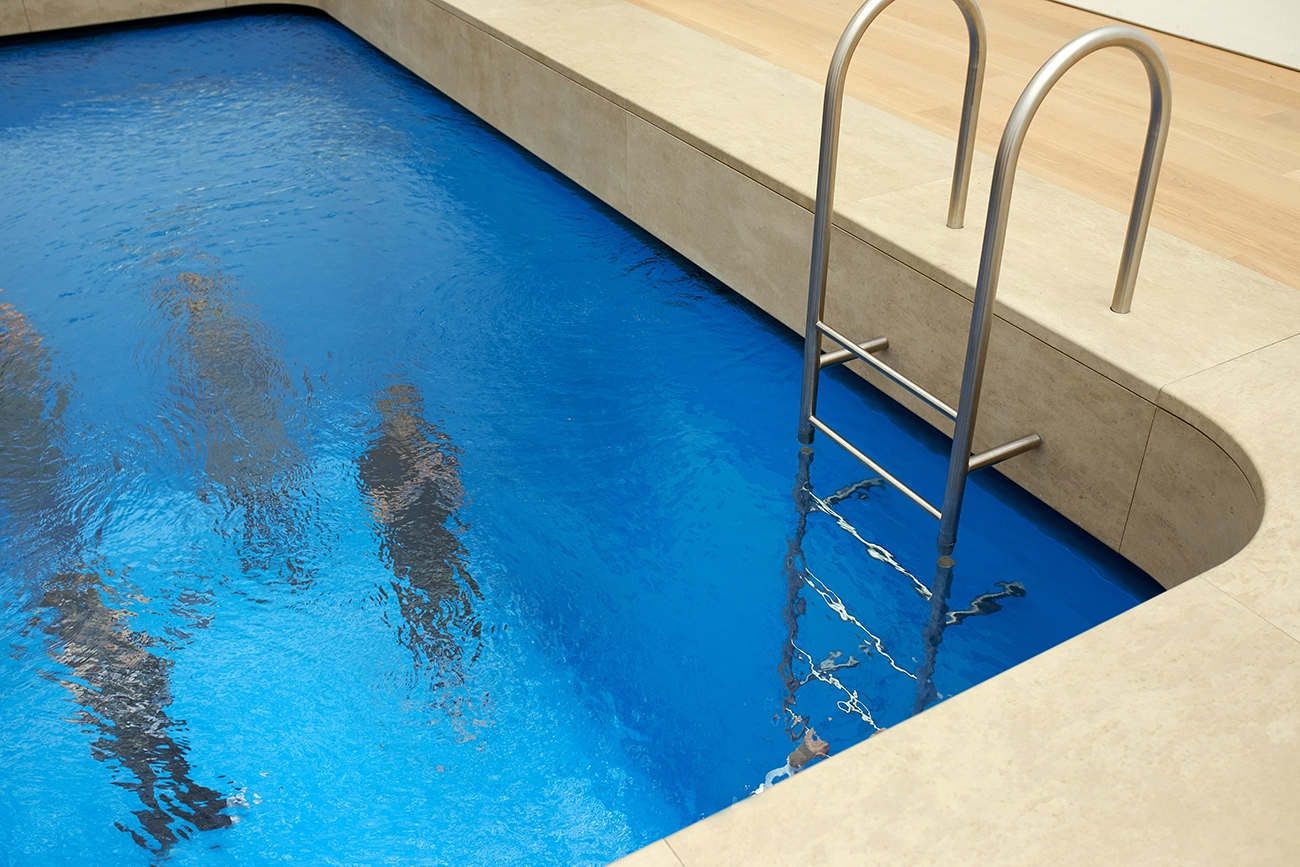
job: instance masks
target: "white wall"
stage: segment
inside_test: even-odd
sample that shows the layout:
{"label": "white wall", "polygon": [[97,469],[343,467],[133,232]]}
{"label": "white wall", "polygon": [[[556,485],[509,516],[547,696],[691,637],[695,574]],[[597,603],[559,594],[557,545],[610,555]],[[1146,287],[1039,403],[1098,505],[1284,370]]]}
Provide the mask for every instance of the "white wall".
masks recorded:
{"label": "white wall", "polygon": [[1300,0],[1057,0],[1066,4],[1290,67],[1300,69]]}

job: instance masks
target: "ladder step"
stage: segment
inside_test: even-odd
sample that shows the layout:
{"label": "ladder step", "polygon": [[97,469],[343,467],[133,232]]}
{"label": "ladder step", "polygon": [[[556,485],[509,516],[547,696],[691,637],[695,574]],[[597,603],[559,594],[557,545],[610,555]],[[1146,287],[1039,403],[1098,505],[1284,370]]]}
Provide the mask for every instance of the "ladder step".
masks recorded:
{"label": "ladder step", "polygon": [[[855,343],[828,325],[819,320],[816,324],[817,330],[841,345],[846,351],[879,371],[929,405],[955,421],[958,411],[947,404],[888,365],[873,356],[865,347],[885,338],[879,338],[862,345]],[[821,357],[826,360],[827,355]]]}
{"label": "ladder step", "polygon": [[[809,420],[814,426],[893,486],[937,520],[941,520],[942,512],[856,447],[831,427],[815,416],[810,416]],[[982,469],[1041,446],[1043,441],[1039,434],[1033,433],[971,456],[968,465],[968,473]]]}
{"label": "ladder step", "polygon": [[[823,368],[840,364],[856,357],[855,353],[848,349],[821,354],[818,367]],[[858,345],[860,349],[868,353],[880,352],[888,349],[889,343],[888,338],[880,337]]]}
{"label": "ladder step", "polygon": [[1033,433],[1004,444],[974,455],[969,459],[968,472],[972,472],[987,467],[1041,446],[1043,440],[1037,433]]}
{"label": "ladder step", "polygon": [[893,486],[937,520],[941,519],[941,512],[922,497],[854,446],[835,431],[815,416],[810,416],[809,420],[818,429],[851,454],[878,474],[888,483]]}

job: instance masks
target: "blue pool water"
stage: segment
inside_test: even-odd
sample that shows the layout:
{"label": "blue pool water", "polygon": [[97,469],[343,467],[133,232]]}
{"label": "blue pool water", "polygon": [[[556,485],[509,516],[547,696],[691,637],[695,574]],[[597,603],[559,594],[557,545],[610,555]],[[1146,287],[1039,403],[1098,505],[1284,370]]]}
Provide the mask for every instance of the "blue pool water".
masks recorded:
{"label": "blue pool water", "polygon": [[[864,482],[862,467],[827,443],[816,450],[806,496],[795,437],[801,346],[781,327],[326,18],[273,13],[196,19],[0,44],[0,633],[0,864],[602,864],[752,793],[811,724],[835,753],[911,715],[923,659],[935,524],[896,492]],[[947,697],[1119,613],[1156,592],[1149,579],[997,475],[983,473],[971,487],[933,688]],[[822,388],[822,411],[935,496],[942,484],[948,442],[849,374],[833,374]]]}

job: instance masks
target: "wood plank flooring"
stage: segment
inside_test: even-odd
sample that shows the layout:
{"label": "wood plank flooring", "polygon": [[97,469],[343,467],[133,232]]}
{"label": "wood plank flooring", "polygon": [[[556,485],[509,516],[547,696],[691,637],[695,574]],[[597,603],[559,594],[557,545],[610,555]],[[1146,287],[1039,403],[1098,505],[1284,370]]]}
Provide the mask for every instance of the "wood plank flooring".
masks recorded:
{"label": "wood plank flooring", "polygon": [[[1155,226],[1300,289],[1300,73],[1168,35],[1151,33],[1166,55],[1173,77],[1173,122],[1152,222]],[[1130,208],[1148,111],[1146,78],[1139,61],[1129,52],[1113,49],[1086,58],[1058,84],[1034,121],[1019,166],[1122,213]],[[952,0],[906,0],[890,6],[874,24],[857,50],[847,90],[852,96],[955,140],[967,50],[964,24]],[[836,41],[861,0],[631,0],[637,4],[821,83]],[[981,0],[989,34],[990,50],[978,137],[979,151],[994,154],[1007,116],[1028,79],[1054,51],[1075,35],[1113,20],[1046,0]]]}

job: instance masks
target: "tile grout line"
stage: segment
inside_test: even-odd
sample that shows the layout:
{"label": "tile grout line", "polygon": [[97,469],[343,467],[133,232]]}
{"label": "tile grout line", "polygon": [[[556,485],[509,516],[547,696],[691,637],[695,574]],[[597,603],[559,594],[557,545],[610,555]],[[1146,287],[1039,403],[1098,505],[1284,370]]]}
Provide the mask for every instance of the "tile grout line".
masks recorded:
{"label": "tile grout line", "polygon": [[662,840],[673,856],[681,867],[686,867],[685,862],[675,850],[672,846],[668,837],[662,838]]}
{"label": "tile grout line", "polygon": [[1143,449],[1142,456],[1134,481],[1133,489],[1130,495],[1130,502],[1126,512],[1124,525],[1121,530],[1119,542],[1116,552],[1121,554],[1127,535],[1127,530],[1133,514],[1133,510],[1136,499],[1136,492],[1142,476],[1142,471],[1145,466],[1146,459],[1150,453],[1151,438],[1154,432],[1154,428],[1160,407],[1154,405],[1151,422]]}
{"label": "tile grout line", "polygon": [[33,32],[29,13],[26,7],[26,0],[20,0],[27,26],[27,32],[29,33]]}
{"label": "tile grout line", "polygon": [[1241,608],[1268,625],[1294,643],[1300,644],[1300,638],[1276,623],[1268,617],[1262,614],[1233,594],[1227,591],[1203,575],[1199,576],[1206,584]]}
{"label": "tile grout line", "polygon": [[[1165,411],[1174,418],[1186,424],[1218,447],[1241,474],[1246,481],[1255,497],[1258,506],[1264,507],[1267,500],[1263,486],[1263,473],[1259,471],[1257,467],[1252,467],[1260,479],[1261,489],[1257,490],[1252,480],[1252,476],[1237,458],[1217,440],[1213,434],[1202,429],[1196,424],[1164,407],[1157,405],[1155,409]],[[1222,431],[1226,438],[1241,448],[1243,454],[1247,454],[1247,450],[1226,429]],[[1254,534],[1250,537],[1253,541]],[[1255,532],[1258,532],[1258,525]]]}
{"label": "tile grout line", "polygon": [[1232,357],[1215,363],[1199,370],[1184,375],[1162,386],[1158,391],[1157,398],[1164,396],[1167,389],[1179,383],[1191,378],[1216,369],[1225,365],[1255,354],[1292,339],[1300,335],[1300,331],[1286,335]]}
{"label": "tile grout line", "polygon": [[[1254,491],[1254,485],[1251,481],[1251,476],[1236,458],[1217,440],[1213,434],[1202,429],[1201,425],[1174,413],[1174,407],[1161,406],[1161,399],[1167,396],[1172,400],[1179,400],[1168,393],[1168,389],[1182,382],[1261,352],[1284,342],[1300,337],[1300,332],[1282,337],[1256,348],[1181,377],[1161,387],[1157,394],[1156,405],[1157,409],[1163,409],[1189,425],[1219,447],[1237,467]],[[1246,448],[1233,437],[1226,427],[1219,425],[1222,435],[1240,447],[1243,455],[1247,454]],[[1262,506],[1265,502],[1264,490],[1256,491],[1257,499]],[[1208,414],[1199,411],[1195,414],[1203,416],[1210,421],[1214,421]],[[1263,487],[1263,474],[1255,468]]]}

